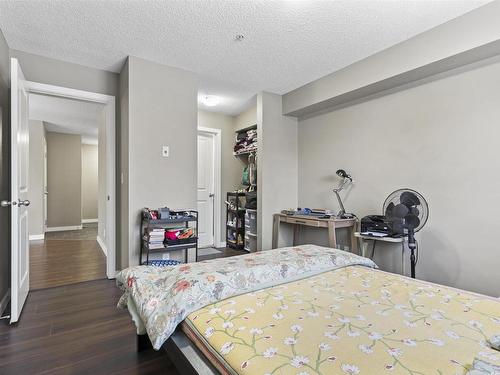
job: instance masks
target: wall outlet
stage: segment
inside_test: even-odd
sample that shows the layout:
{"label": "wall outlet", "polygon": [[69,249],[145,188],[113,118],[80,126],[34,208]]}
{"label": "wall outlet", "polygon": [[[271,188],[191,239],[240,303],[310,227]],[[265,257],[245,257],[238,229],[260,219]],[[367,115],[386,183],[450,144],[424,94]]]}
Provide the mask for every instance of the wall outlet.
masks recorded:
{"label": "wall outlet", "polygon": [[344,251],[350,251],[350,247],[346,245],[345,247],[344,245]]}
{"label": "wall outlet", "polygon": [[162,148],[162,157],[169,157],[169,146],[163,145]]}
{"label": "wall outlet", "polygon": [[168,260],[170,259],[170,255],[169,253],[165,253],[163,254],[162,255],[162,260]]}

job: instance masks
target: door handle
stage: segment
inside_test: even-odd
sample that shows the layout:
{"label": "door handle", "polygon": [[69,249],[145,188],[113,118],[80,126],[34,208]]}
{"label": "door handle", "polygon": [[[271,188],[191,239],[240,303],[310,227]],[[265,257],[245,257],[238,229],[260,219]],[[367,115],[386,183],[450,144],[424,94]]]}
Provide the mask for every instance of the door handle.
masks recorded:
{"label": "door handle", "polygon": [[211,198],[215,196],[215,194],[214,193],[210,193],[209,196]]}
{"label": "door handle", "polygon": [[12,205],[13,206],[17,205],[17,202],[15,201],[12,202],[7,200],[2,200],[0,203],[1,207],[8,207]]}
{"label": "door handle", "polygon": [[23,201],[19,199],[18,201],[18,205],[21,206],[26,206],[26,207],[30,205],[30,201],[28,200],[23,200]]}

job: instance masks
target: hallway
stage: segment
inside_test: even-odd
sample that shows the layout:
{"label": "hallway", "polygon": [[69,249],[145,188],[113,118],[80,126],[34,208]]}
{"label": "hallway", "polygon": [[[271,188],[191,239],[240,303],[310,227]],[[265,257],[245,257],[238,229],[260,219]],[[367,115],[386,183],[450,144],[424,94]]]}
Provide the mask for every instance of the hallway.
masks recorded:
{"label": "hallway", "polygon": [[97,228],[96,224],[85,224],[83,229],[76,231],[54,232],[47,232],[45,241],[34,241],[30,242],[30,289],[33,290],[53,287],[106,278],[106,257],[95,239]]}

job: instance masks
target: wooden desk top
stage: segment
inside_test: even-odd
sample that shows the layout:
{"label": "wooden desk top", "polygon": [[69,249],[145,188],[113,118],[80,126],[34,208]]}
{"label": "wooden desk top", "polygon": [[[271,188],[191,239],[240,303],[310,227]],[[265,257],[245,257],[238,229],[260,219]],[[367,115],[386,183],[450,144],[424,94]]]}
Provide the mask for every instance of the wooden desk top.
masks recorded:
{"label": "wooden desk top", "polygon": [[286,223],[302,225],[318,227],[327,227],[330,223],[338,228],[347,227],[351,227],[356,224],[356,219],[342,219],[334,217],[327,219],[317,217],[309,215],[287,215],[282,213],[278,213],[273,216],[280,218],[280,222],[286,222]]}

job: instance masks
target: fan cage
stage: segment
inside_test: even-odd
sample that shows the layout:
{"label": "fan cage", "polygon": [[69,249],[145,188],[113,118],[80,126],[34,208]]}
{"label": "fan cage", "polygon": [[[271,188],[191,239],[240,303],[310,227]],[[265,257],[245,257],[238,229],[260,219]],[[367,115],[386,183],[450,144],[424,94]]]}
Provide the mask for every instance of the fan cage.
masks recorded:
{"label": "fan cage", "polygon": [[417,207],[421,207],[419,216],[420,222],[419,227],[415,228],[414,232],[418,232],[426,223],[429,215],[429,206],[426,200],[423,195],[416,191],[412,189],[408,188],[402,188],[396,190],[389,194],[385,201],[383,205],[383,209],[382,213],[384,216],[388,205],[392,202],[399,203],[401,194],[404,192],[410,192],[416,195],[420,201],[420,205]]}

